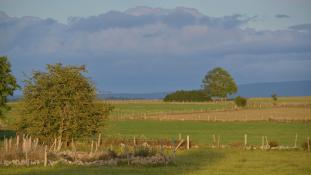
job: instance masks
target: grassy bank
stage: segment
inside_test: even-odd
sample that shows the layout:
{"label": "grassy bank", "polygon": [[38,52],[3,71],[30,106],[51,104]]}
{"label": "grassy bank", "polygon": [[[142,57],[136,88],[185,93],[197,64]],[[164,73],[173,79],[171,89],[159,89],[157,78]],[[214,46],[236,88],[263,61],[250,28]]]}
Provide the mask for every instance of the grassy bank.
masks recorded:
{"label": "grassy bank", "polygon": [[13,175],[21,174],[44,175],[50,175],[54,174],[63,175],[91,174],[89,175],[104,174],[111,174],[118,175],[125,174],[132,175],[136,174],[163,175],[178,175],[182,174],[193,175],[207,175],[205,174],[214,175],[224,174],[233,175],[247,175],[251,174],[258,175],[274,175],[295,174],[306,175],[311,173],[311,154],[309,153],[298,151],[254,151],[232,150],[217,150],[199,149],[181,153],[180,152],[176,159],[176,165],[170,165],[162,167],[136,167],[124,165],[125,166],[111,167],[90,167],[62,166],[43,168],[45,167],[4,168],[0,169],[0,174]]}

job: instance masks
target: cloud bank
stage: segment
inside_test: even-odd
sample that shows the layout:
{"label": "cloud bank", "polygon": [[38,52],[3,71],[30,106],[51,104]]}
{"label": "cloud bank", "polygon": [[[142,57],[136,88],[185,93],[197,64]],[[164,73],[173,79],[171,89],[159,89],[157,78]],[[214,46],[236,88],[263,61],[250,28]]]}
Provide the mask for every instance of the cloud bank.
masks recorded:
{"label": "cloud bank", "polygon": [[278,18],[289,18],[291,17],[285,14],[276,14],[275,17]]}
{"label": "cloud bank", "polygon": [[63,24],[51,19],[42,19],[34,17],[11,17],[2,12],[0,14],[0,54],[11,58],[13,69],[19,80],[23,79],[23,73],[30,74],[31,70],[36,69],[42,70],[47,63],[61,62],[67,64],[86,64],[89,69],[89,75],[98,86],[100,90],[110,90],[116,92],[143,92],[166,91],[177,89],[186,89],[199,88],[203,76],[207,71],[216,66],[222,66],[229,70],[239,83],[256,82],[296,80],[310,79],[311,71],[311,24],[304,24],[290,27],[284,30],[270,31],[271,30],[260,31],[245,27],[247,23],[257,18],[238,14],[230,16],[212,17],[202,14],[195,9],[180,7],[173,9],[168,9],[141,7],[137,7],[121,12],[113,11],[95,16],[83,18],[79,17],[70,17],[67,24]]}

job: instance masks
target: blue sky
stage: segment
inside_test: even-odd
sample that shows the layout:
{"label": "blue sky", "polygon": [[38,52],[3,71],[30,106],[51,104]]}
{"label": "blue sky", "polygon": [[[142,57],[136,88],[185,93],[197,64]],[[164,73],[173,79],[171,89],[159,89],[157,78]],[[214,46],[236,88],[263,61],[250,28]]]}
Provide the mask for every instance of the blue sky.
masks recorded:
{"label": "blue sky", "polygon": [[123,1],[119,0],[61,1],[30,0],[26,1],[8,0],[0,0],[0,54],[8,56],[12,63],[14,73],[20,82],[34,70],[44,70],[46,64],[60,62],[67,64],[86,64],[89,70],[88,76],[94,81],[100,91],[125,92],[148,92],[171,91],[178,89],[193,89],[200,88],[201,81],[205,73],[216,66],[221,66],[227,69],[238,83],[285,81],[311,79],[311,13],[309,9],[311,1],[307,0],[263,0],[259,1],[245,0],[226,1],[190,0],[139,0]]}
{"label": "blue sky", "polygon": [[[0,0],[0,10],[4,11],[11,16],[35,16],[43,18],[52,18],[64,23],[67,23],[67,18],[73,16],[79,16],[83,17],[101,14],[113,10],[121,11],[138,6],[142,6],[168,8],[174,8],[178,6],[188,7],[197,9],[202,13],[211,16],[221,16],[237,14],[245,14],[251,16],[260,16],[257,20],[250,23],[247,25],[261,29],[279,29],[303,23],[309,23],[311,20],[311,14],[310,10],[311,4],[311,0],[229,0],[155,0],[86,0],[51,0],[27,0],[23,1],[17,0]],[[281,21],[274,17],[279,14],[289,16]]]}

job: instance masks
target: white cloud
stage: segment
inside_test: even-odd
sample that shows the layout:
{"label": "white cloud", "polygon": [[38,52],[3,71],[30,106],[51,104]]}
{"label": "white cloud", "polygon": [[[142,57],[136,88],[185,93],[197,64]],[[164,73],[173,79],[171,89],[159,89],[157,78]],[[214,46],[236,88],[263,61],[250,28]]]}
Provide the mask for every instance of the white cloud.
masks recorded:
{"label": "white cloud", "polygon": [[[203,15],[193,9],[177,8],[172,10],[158,9],[136,9],[124,12],[111,12],[87,18],[71,18],[69,24],[65,25],[51,19],[41,19],[29,17],[16,18],[0,13],[0,52],[13,58],[14,63],[20,72],[29,71],[30,67],[35,68],[54,61],[61,61],[66,63],[87,64],[94,68],[93,72],[97,82],[102,78],[111,83],[108,76],[101,76],[101,74],[112,74],[122,82],[122,73],[136,75],[138,80],[143,84],[147,75],[165,82],[169,81],[165,75],[170,73],[172,66],[176,72],[173,76],[181,75],[191,75],[196,78],[201,75],[214,65],[222,65],[232,70],[239,68],[242,72],[249,73],[253,70],[242,66],[256,67],[256,65],[271,67],[278,66],[275,77],[282,80],[282,74],[288,75],[287,71],[300,70],[292,73],[291,78],[304,79],[311,74],[311,69],[299,69],[299,64],[309,65],[311,61],[311,33],[309,24],[294,26],[287,30],[269,31],[258,31],[248,28],[244,29],[240,27],[255,18],[238,15],[219,17],[211,17]],[[237,79],[243,82],[255,82],[252,78],[237,73]],[[264,72],[255,77],[259,80],[263,80],[265,76],[272,77]],[[284,60],[290,55],[296,60],[295,64]],[[150,72],[151,67],[163,71],[158,74]],[[184,72],[187,67],[189,71],[188,74]],[[279,65],[279,61],[284,59],[283,63]],[[99,65],[103,65],[105,69],[101,69]],[[283,80],[288,80],[284,75]],[[182,84],[180,81],[175,84]],[[28,60],[25,64],[24,59]]]}

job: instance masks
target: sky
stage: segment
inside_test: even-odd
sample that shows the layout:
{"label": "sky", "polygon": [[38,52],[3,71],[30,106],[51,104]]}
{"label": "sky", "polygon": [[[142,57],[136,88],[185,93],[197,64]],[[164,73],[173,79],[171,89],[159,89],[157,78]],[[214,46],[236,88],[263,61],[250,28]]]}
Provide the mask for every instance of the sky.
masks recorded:
{"label": "sky", "polygon": [[87,1],[71,0],[62,1],[58,0],[51,1],[43,0],[0,0],[0,55],[7,55],[11,62],[13,72],[21,85],[24,78],[28,78],[33,70],[45,70],[46,64],[58,63],[78,65],[85,64],[89,71],[87,75],[96,84],[98,91],[137,93],[173,91],[179,89],[199,89],[205,74],[214,67],[221,66],[230,72],[238,84],[268,82],[307,80],[311,79],[311,0],[237,0],[233,1],[219,0],[122,0],[91,0]]}

